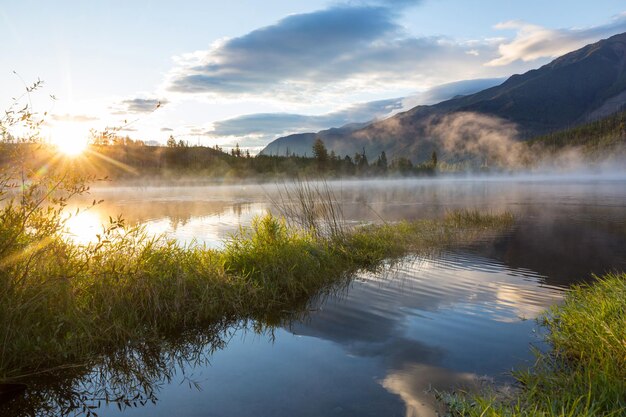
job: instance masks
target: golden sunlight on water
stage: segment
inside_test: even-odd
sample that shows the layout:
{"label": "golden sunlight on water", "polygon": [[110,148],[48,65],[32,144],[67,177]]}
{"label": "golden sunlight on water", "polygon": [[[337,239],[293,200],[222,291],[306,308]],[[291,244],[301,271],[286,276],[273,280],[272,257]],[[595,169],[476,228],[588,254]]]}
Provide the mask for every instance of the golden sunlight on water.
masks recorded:
{"label": "golden sunlight on water", "polygon": [[177,204],[158,202],[151,202],[151,204],[129,204],[122,207],[114,207],[104,204],[81,211],[77,214],[73,214],[76,207],[68,209],[68,218],[65,229],[66,235],[75,242],[79,244],[87,244],[97,241],[105,226],[109,224],[109,216],[117,217],[117,213],[129,213],[128,217],[124,216],[126,226],[133,226],[140,225],[149,236],[163,236],[177,240],[180,244],[198,243],[214,248],[222,247],[225,241],[239,230],[239,226],[248,226],[254,217],[264,215],[267,209],[264,204],[218,204],[190,213],[191,205],[187,204]]}
{"label": "golden sunlight on water", "polygon": [[75,242],[81,244],[86,244],[97,241],[97,235],[102,233],[103,229],[103,225],[107,223],[109,220],[96,210],[83,210],[77,214],[72,214],[68,219],[65,225],[66,234]]}

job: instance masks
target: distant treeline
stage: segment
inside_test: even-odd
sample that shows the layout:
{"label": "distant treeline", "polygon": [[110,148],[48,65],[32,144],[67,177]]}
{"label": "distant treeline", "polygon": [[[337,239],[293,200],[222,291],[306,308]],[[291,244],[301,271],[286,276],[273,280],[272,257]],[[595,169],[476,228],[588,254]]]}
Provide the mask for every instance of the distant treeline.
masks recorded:
{"label": "distant treeline", "polygon": [[532,148],[540,148],[547,152],[557,152],[567,148],[580,148],[582,151],[590,156],[596,156],[622,148],[626,146],[626,111],[622,111],[602,119],[571,128],[540,136],[528,141],[527,144]]}
{"label": "distant treeline", "polygon": [[235,180],[240,179],[267,179],[309,176],[343,177],[433,175],[437,165],[437,156],[433,154],[431,162],[414,166],[408,158],[396,158],[388,162],[384,151],[376,160],[369,162],[364,152],[342,157],[327,151],[322,141],[317,141],[312,150],[314,157],[260,155],[252,156],[237,146],[228,153],[218,147],[190,146],[183,142],[170,141],[167,146],[147,146],[143,143],[122,138],[106,144],[95,142],[82,154],[76,157],[61,156],[53,145],[30,143],[26,144],[2,143],[0,151],[0,163],[5,164],[16,159],[9,156],[21,152],[24,163],[31,169],[69,168],[75,174],[122,180],[147,178],[164,179],[198,178]]}
{"label": "distant treeline", "polygon": [[[432,176],[440,172],[466,171],[477,169],[471,162],[457,162],[438,161],[438,155],[434,150],[429,160],[415,165],[409,157],[396,157],[389,160],[384,151],[374,160],[369,161],[364,150],[353,155],[338,155],[328,149],[320,138],[316,139],[311,150],[312,157],[259,155],[253,156],[236,146],[228,152],[219,147],[189,146],[186,142],[169,139],[166,146],[148,146],[143,142],[109,135],[106,139],[94,140],[85,153],[76,157],[64,157],[51,145],[35,143],[20,143],[0,142],[0,164],[15,163],[15,153],[22,154],[21,159],[29,169],[40,170],[59,168],[70,168],[73,173],[117,180],[148,179],[184,179],[195,178],[211,180],[242,180],[246,179],[267,180],[302,176],[311,177],[322,175],[328,177],[371,177]],[[533,161],[571,149],[586,155],[590,161],[610,156],[619,158],[626,157],[626,110],[603,119],[565,130],[541,136],[526,142],[525,156],[529,162],[524,164],[531,168]],[[509,169],[505,166],[487,166],[483,164],[479,169]]]}

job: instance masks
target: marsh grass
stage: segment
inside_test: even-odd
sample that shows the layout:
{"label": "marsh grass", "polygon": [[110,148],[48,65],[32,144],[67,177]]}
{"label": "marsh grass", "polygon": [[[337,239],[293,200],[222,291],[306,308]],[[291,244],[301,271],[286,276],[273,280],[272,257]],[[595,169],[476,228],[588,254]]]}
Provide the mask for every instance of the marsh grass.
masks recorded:
{"label": "marsh grass", "polygon": [[331,238],[335,239],[343,237],[348,230],[343,214],[342,205],[338,203],[338,198],[332,188],[324,179],[310,180],[300,178],[290,182],[286,182],[277,186],[277,196],[273,197],[269,192],[268,196],[279,216],[285,219],[290,227],[307,231],[319,238]]}
{"label": "marsh grass", "polygon": [[503,402],[497,392],[492,391],[479,395],[473,395],[446,397],[452,416],[568,416],[626,416],[626,273],[610,273],[597,279],[593,283],[575,287],[568,293],[563,304],[552,308],[543,316],[542,323],[549,331],[546,337],[551,349],[547,352],[536,351],[537,361],[532,369],[513,373],[521,386],[518,397]]}
{"label": "marsh grass", "polygon": [[[351,229],[344,228],[338,211],[332,199],[320,212],[309,208],[317,216],[297,225],[291,224],[283,217],[268,215],[255,219],[251,227],[243,228],[226,242],[223,250],[209,249],[195,244],[181,245],[164,237],[150,237],[140,228],[127,228],[122,219],[111,219],[111,224],[104,228],[97,242],[85,245],[75,244],[63,234],[62,213],[37,204],[30,215],[20,217],[19,213],[25,213],[23,205],[7,205],[0,213],[0,231],[11,236],[10,242],[5,238],[0,266],[0,381],[8,381],[87,363],[97,355],[131,347],[161,343],[165,337],[194,329],[201,329],[220,321],[257,320],[272,320],[286,313],[304,308],[314,296],[347,283],[357,270],[379,268],[385,260],[398,258],[408,253],[467,241],[512,224],[510,215],[482,215],[473,212],[453,213],[443,219],[368,226]],[[310,197],[330,199],[331,195],[305,188],[304,206],[308,207]]]}

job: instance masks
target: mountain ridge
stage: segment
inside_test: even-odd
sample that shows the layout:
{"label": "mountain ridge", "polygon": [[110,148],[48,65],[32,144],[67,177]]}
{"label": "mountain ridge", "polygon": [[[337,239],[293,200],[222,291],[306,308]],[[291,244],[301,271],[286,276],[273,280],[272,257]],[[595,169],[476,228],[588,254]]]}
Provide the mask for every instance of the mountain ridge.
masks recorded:
{"label": "mountain ridge", "polygon": [[341,155],[365,151],[368,158],[374,157],[384,150],[389,157],[407,157],[416,162],[428,158],[433,150],[439,150],[444,158],[457,159],[462,156],[444,146],[441,136],[433,133],[442,130],[435,128],[448,121],[449,116],[474,114],[480,117],[490,118],[488,122],[476,124],[482,128],[486,124],[490,126],[498,120],[510,130],[515,140],[525,140],[601,118],[621,110],[626,104],[626,32],[588,45],[557,58],[542,66],[522,74],[514,74],[499,85],[482,90],[473,94],[452,98],[433,105],[420,105],[383,120],[375,121],[357,129],[349,128],[328,129],[316,133],[298,134],[278,138],[267,146],[261,153],[274,155],[278,145],[284,149],[289,147],[292,153],[303,155],[301,151],[317,137],[321,138],[329,149]]}

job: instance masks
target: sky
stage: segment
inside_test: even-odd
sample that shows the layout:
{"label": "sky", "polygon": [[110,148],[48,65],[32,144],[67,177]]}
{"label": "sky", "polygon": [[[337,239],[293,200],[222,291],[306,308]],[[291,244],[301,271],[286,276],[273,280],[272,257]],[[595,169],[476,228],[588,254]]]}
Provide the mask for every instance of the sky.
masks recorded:
{"label": "sky", "polygon": [[563,54],[612,35],[626,31],[626,4],[621,0],[570,1],[560,0],[415,0],[293,1],[279,0],[183,1],[58,1],[0,0],[0,111],[9,108],[12,98],[21,95],[25,85],[43,79],[43,87],[30,95],[34,111],[47,114],[43,134],[52,141],[86,141],[90,129],[117,129],[117,134],[162,144],[171,135],[192,145],[231,147],[236,143],[254,153],[279,136],[383,118],[419,104],[431,104],[459,94],[467,94],[502,82],[506,77],[538,67]]}

